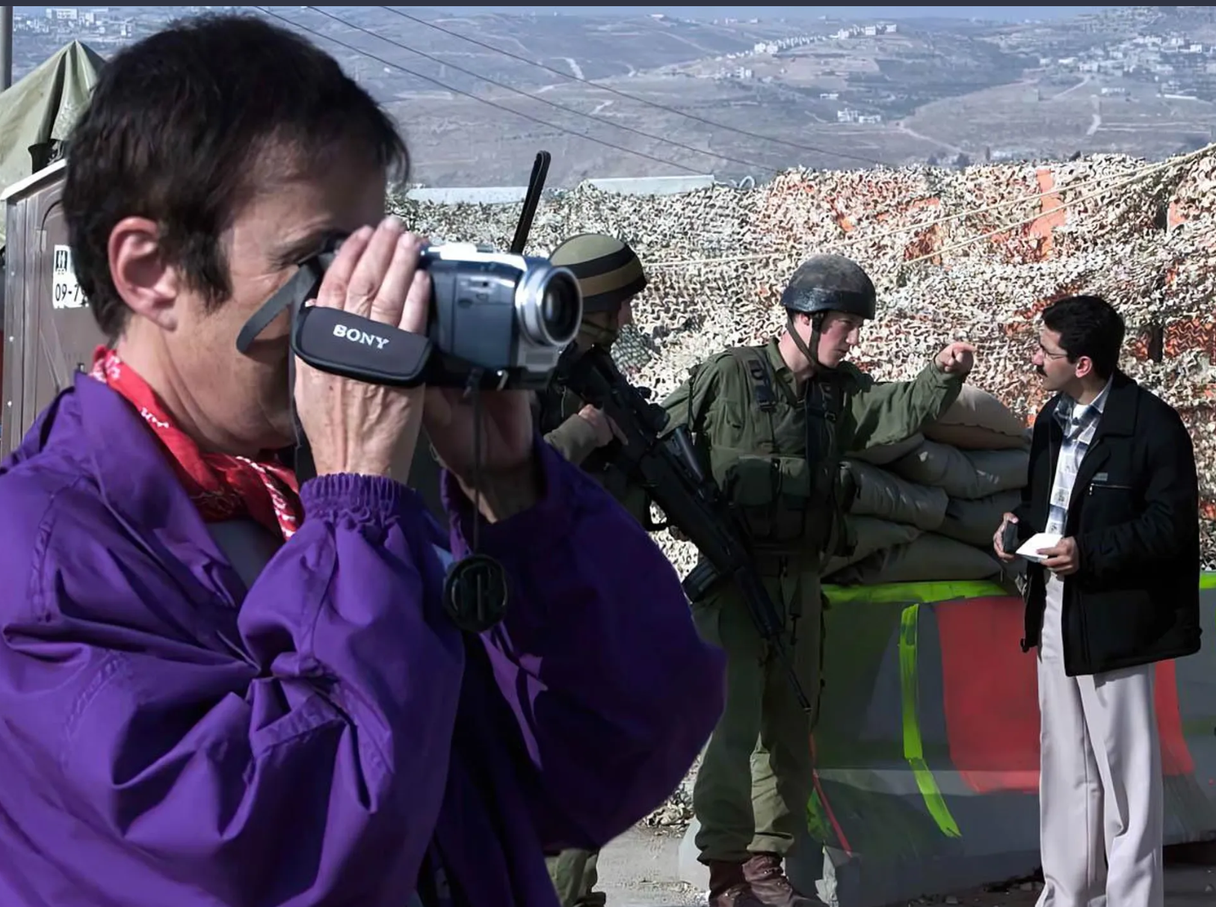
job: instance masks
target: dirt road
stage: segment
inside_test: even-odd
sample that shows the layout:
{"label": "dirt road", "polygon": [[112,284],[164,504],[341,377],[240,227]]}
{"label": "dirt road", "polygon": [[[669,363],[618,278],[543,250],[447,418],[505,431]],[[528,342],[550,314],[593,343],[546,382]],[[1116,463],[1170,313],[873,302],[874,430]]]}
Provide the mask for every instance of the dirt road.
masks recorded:
{"label": "dirt road", "polygon": [[[637,827],[611,844],[601,855],[599,862],[600,888],[608,895],[608,907],[696,907],[704,904],[704,894],[680,882],[677,875],[677,854],[680,833]],[[1170,865],[1166,874],[1166,907],[1216,907],[1216,868],[1192,865]],[[962,907],[1034,907],[1038,894],[1037,885],[1026,883],[1008,890],[992,892],[981,890],[963,891],[953,895],[917,899],[908,903],[908,907],[927,905],[958,905]]]}
{"label": "dirt road", "polygon": [[608,907],[693,907],[704,904],[704,894],[681,882],[678,877],[678,848],[682,833],[638,826],[615,841],[601,853],[598,864],[600,879],[599,888],[607,894]]}

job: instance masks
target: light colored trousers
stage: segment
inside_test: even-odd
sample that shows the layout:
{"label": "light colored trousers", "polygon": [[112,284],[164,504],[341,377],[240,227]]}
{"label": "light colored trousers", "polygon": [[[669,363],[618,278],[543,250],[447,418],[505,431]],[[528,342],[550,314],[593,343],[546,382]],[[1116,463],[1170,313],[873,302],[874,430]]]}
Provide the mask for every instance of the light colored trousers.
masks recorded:
{"label": "light colored trousers", "polygon": [[1036,907],[1164,907],[1163,861],[1164,799],[1161,756],[1154,701],[1154,664],[1089,676],[1067,677],[1061,659],[1038,656],[1038,685],[1041,720],[1040,814],[1041,854],[1045,885]]}

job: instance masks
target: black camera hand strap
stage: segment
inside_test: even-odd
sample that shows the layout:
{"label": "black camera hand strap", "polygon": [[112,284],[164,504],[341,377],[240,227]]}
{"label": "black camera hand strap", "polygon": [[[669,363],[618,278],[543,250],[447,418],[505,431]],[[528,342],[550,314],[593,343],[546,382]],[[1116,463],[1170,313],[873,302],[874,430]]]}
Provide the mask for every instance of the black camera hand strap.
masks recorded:
{"label": "black camera hand strap", "polygon": [[[274,293],[243,326],[236,341],[238,351],[246,355],[257,337],[285,310],[292,309],[293,323],[296,310],[307,300],[316,297],[324,272],[322,263],[318,255],[303,262],[291,279]],[[284,452],[283,458],[292,468],[300,484],[315,476],[315,466],[307,439],[296,411],[294,393],[296,376],[295,355],[289,355],[287,382],[296,446]]]}
{"label": "black camera hand strap", "polygon": [[469,541],[470,553],[450,567],[443,589],[444,605],[451,620],[461,629],[471,633],[481,633],[498,624],[505,616],[509,595],[505,569],[497,560],[479,552],[481,512],[481,473],[483,462],[483,411],[480,385],[482,376],[475,370],[470,375],[465,394],[471,404],[473,420],[473,476],[474,493],[471,534]]}

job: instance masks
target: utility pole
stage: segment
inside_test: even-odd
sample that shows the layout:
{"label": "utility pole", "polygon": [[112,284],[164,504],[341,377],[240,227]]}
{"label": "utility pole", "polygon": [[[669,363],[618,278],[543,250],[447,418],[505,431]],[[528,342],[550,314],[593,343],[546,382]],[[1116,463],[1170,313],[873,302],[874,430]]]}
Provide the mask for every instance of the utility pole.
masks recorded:
{"label": "utility pole", "polygon": [[0,11],[0,92],[9,88],[12,83],[13,62],[12,57],[13,31],[13,6],[1,6]]}

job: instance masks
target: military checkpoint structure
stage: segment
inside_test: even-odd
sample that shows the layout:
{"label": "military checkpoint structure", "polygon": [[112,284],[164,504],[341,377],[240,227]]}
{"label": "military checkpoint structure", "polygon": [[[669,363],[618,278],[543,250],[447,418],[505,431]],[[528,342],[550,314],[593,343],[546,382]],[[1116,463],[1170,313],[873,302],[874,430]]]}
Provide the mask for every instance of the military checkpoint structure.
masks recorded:
{"label": "military checkpoint structure", "polygon": [[[695,362],[730,345],[756,342],[780,328],[779,293],[798,263],[816,252],[840,252],[862,263],[878,286],[879,309],[852,361],[881,379],[906,379],[948,339],[964,339],[978,345],[977,364],[958,403],[921,434],[847,462],[858,491],[849,516],[860,542],[854,555],[829,566],[825,699],[812,746],[817,767],[806,836],[826,843],[837,872],[831,899],[842,907],[869,907],[1030,874],[1038,864],[1038,718],[1033,659],[1020,652],[1021,600],[989,549],[992,532],[1025,480],[1029,426],[1044,400],[1029,366],[1038,312],[1054,298],[1083,291],[1103,294],[1124,312],[1131,340],[1120,367],[1179,409],[1193,436],[1201,481],[1203,630],[1216,633],[1216,146],[1157,162],[1103,155],[1063,162],[819,172],[790,170],[765,185],[740,189],[697,178],[591,181],[568,191],[546,190],[525,251],[543,256],[577,232],[605,232],[629,242],[646,266],[650,284],[633,305],[635,323],[613,350],[628,379],[662,398]],[[0,182],[5,265],[0,453],[8,453],[39,411],[85,362],[100,337],[75,281],[58,202],[63,162],[51,162],[103,63],[91,50],[74,42],[0,96]],[[1198,656],[1158,666],[1157,702],[1168,798],[1167,845],[1216,840],[1216,650],[1208,644]],[[388,206],[433,241],[473,241],[507,248],[519,217],[524,187],[493,190],[415,190],[391,195]],[[810,842],[791,855],[789,873],[799,888],[813,890],[823,859]],[[696,562],[690,546],[662,534],[655,537],[683,576]],[[681,878],[703,889],[706,882],[691,846],[692,827],[679,854]],[[423,456],[411,467],[410,484],[433,488],[435,465]],[[664,822],[687,820],[687,791],[679,790],[664,809]]]}

